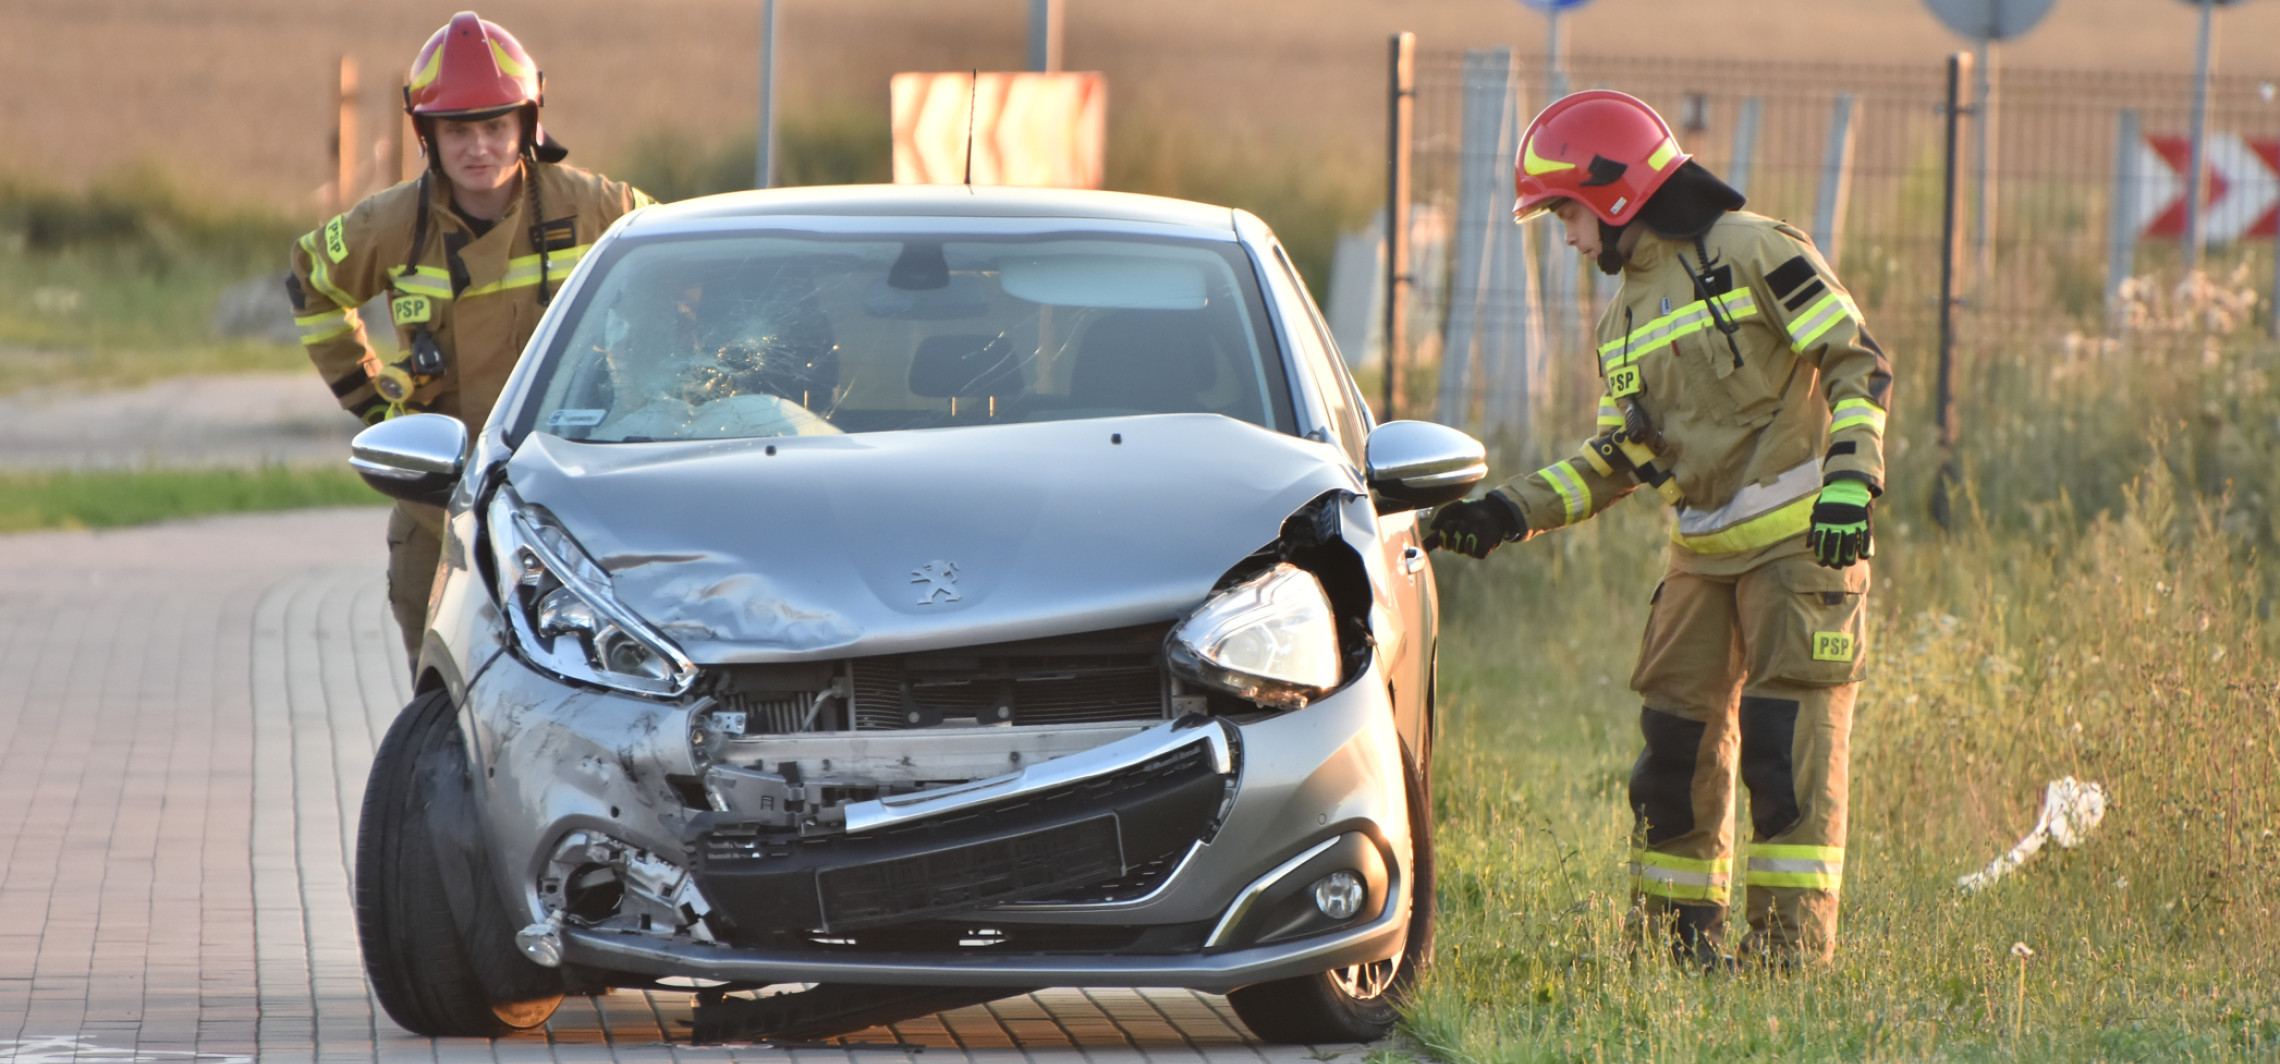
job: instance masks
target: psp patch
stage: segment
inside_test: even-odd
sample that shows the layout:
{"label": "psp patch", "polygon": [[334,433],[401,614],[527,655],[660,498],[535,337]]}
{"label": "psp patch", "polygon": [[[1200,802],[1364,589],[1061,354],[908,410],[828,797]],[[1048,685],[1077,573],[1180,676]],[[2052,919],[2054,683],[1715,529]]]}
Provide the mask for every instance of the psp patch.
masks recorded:
{"label": "psp patch", "polygon": [[323,235],[326,253],[329,259],[336,264],[342,261],[349,254],[345,238],[344,216],[336,216],[325,224]]}
{"label": "psp patch", "polygon": [[1817,661],[1848,662],[1854,660],[1855,640],[1849,632],[1813,632],[1812,658]]}
{"label": "psp patch", "polygon": [[392,322],[399,326],[427,323],[431,321],[433,316],[433,302],[429,297],[421,295],[406,295],[397,297],[390,302]]}

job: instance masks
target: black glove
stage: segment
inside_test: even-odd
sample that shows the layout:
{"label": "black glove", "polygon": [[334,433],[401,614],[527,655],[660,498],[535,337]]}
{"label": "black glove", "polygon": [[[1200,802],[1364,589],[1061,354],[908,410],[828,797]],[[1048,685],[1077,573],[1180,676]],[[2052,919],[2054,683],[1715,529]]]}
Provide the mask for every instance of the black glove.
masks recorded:
{"label": "black glove", "polygon": [[1435,513],[1431,531],[1425,541],[1426,549],[1449,549],[1476,559],[1484,558],[1501,543],[1524,538],[1527,533],[1527,523],[1517,504],[1501,493],[1493,491],[1482,499],[1457,501],[1443,506]]}
{"label": "black glove", "polygon": [[1835,569],[1843,569],[1870,555],[1872,546],[1870,515],[1874,499],[1867,485],[1852,479],[1839,479],[1825,485],[1812,511],[1808,542],[1820,565]]}

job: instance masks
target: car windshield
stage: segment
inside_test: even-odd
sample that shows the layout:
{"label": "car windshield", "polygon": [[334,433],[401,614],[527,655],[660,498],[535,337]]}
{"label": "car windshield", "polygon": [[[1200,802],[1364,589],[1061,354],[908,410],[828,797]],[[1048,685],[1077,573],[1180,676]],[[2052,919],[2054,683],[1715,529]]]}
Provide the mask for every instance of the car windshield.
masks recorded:
{"label": "car windshield", "polygon": [[1180,412],[1216,413],[1280,431],[1291,431],[1290,398],[1248,258],[1236,243],[1087,234],[1034,237],[836,235],[769,233],[627,240],[595,268],[541,370],[516,427],[583,441],[617,443],[853,433]]}

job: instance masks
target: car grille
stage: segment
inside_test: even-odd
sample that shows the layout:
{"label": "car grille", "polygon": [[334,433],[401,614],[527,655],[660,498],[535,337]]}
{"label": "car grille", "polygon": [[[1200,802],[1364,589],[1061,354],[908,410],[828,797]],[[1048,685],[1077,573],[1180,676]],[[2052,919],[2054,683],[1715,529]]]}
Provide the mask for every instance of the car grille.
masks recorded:
{"label": "car grille", "polygon": [[1034,892],[1118,875],[1122,868],[1120,840],[1115,816],[1102,816],[1077,823],[904,858],[823,870],[817,880],[827,927],[847,928],[905,919],[912,912],[936,912],[969,907]]}
{"label": "car grille", "polygon": [[[853,659],[830,666],[724,666],[711,669],[718,708],[745,714],[747,735],[853,730],[904,730],[944,724],[1038,726],[1162,720],[1171,716],[1170,686],[1160,652],[1170,624],[1153,624],[1093,633],[914,654]],[[818,695],[833,685],[847,694],[845,699]]]}

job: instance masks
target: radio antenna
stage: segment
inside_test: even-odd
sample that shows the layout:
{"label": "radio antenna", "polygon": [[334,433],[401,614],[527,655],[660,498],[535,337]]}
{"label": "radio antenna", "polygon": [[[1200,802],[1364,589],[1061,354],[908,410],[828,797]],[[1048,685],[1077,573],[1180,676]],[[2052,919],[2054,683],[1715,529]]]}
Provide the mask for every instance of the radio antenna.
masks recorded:
{"label": "radio antenna", "polygon": [[966,142],[965,165],[965,184],[971,189],[973,182],[973,149],[975,130],[975,118],[978,99],[978,68],[974,68],[971,75],[969,98],[969,121]]}

